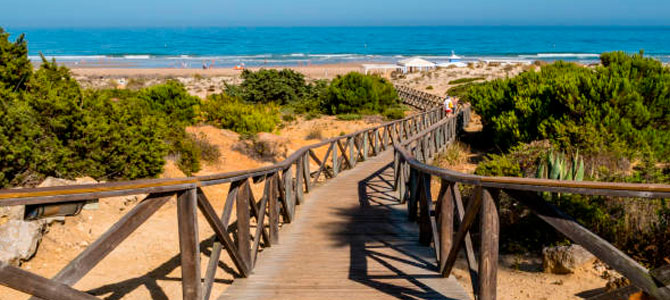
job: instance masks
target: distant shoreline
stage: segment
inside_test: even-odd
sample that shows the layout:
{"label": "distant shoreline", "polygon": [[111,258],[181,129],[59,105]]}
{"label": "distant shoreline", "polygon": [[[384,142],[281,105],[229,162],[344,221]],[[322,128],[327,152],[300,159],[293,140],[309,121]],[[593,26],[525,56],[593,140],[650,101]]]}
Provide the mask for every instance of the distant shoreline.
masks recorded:
{"label": "distant shoreline", "polygon": [[[235,70],[230,67],[220,67],[209,69],[185,68],[116,68],[94,67],[87,67],[83,68],[74,66],[69,66],[74,76],[97,77],[97,76],[114,78],[133,77],[162,78],[176,76],[192,76],[197,75],[205,77],[228,76],[237,76],[243,72],[240,70]],[[362,62],[358,63],[348,62],[343,63],[301,66],[279,66],[257,67],[250,67],[245,69],[254,71],[261,69],[291,69],[301,73],[310,78],[320,79],[325,78],[330,78],[348,73],[354,71],[360,71]]]}

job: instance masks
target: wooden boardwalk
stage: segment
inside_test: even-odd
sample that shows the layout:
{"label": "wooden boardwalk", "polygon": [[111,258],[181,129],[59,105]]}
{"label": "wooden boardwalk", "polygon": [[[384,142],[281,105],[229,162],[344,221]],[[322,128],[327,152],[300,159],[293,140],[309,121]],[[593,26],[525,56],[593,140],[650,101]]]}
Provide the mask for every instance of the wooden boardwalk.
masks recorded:
{"label": "wooden boardwalk", "polygon": [[433,249],[419,245],[418,225],[407,221],[406,206],[400,204],[391,189],[393,179],[392,152],[387,151],[379,156],[372,158],[356,168],[342,173],[336,178],[317,188],[307,195],[305,203],[299,206],[296,220],[282,229],[279,244],[265,250],[261,255],[252,275],[245,279],[237,279],[218,299],[348,299],[470,299],[465,291],[454,278],[443,278],[438,274]]}

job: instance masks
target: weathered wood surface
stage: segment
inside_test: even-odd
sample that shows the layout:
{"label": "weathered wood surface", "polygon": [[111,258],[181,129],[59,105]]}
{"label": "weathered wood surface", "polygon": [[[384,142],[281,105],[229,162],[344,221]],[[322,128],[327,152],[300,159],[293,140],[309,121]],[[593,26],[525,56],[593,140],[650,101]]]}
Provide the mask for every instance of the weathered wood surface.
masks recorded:
{"label": "weathered wood surface", "polygon": [[[235,280],[219,299],[426,299],[468,299],[466,292],[454,278],[443,278],[439,273],[433,249],[419,244],[419,230],[415,223],[407,221],[405,205],[399,203],[392,190],[393,168],[389,165],[392,161],[393,154],[388,151],[365,162],[359,162],[360,166],[352,170],[342,173],[327,184],[317,188],[307,195],[304,204],[298,207],[296,220],[281,230],[281,244],[268,248],[260,255],[253,275],[248,278]],[[371,173],[384,168],[382,175]]]}

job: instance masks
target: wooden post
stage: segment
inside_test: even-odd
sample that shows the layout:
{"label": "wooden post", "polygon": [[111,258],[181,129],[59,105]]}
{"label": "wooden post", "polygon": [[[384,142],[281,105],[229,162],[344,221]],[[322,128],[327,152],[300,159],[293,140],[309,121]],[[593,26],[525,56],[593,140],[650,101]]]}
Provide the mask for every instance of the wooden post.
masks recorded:
{"label": "wooden post", "polygon": [[358,157],[355,157],[354,154],[354,138],[356,137],[349,137],[347,140],[347,147],[349,150],[349,165],[350,165],[352,169],[356,166],[356,162],[358,159]]}
{"label": "wooden post", "polygon": [[496,299],[497,272],[498,262],[499,238],[499,218],[495,201],[488,190],[484,189],[482,194],[481,217],[481,236],[479,268],[479,299],[484,300],[492,300]]}
{"label": "wooden post", "polygon": [[249,200],[250,196],[249,193],[250,189],[246,188],[249,183],[247,180],[243,185],[237,196],[236,201],[237,231],[237,247],[239,255],[248,270],[251,270],[251,257],[250,226],[250,206]]}
{"label": "wooden post", "polygon": [[363,159],[364,161],[368,159],[369,150],[368,145],[368,136],[367,132],[363,132],[363,150],[362,148],[363,154]]}
{"label": "wooden post", "polygon": [[197,192],[195,188],[180,192],[177,203],[179,238],[181,262],[182,284],[183,299],[199,299],[202,297],[201,288],[200,254],[198,233],[197,216]]}
{"label": "wooden post", "polygon": [[338,153],[337,155],[338,150],[336,145],[336,141],[331,144],[332,150],[331,152],[332,156],[332,163],[333,177],[335,177],[338,175],[339,171],[338,158]]}
{"label": "wooden post", "polygon": [[306,152],[303,158],[303,166],[302,170],[303,174],[302,174],[304,182],[305,188],[305,193],[309,193],[311,188],[311,177],[309,161],[309,156]]}
{"label": "wooden post", "polygon": [[438,218],[440,238],[440,266],[447,262],[446,260],[452,247],[453,229],[453,219],[454,205],[452,188],[454,188],[451,183],[442,178],[441,183],[441,187],[438,202]]}
{"label": "wooden post", "polygon": [[430,190],[430,175],[426,174],[419,173],[417,177],[419,182],[418,192],[419,216],[419,227],[420,229],[419,242],[424,245],[429,246],[432,238],[432,233],[430,221],[430,205],[428,201],[432,202]]}
{"label": "wooden post", "polygon": [[279,187],[277,179],[279,175],[279,172],[273,174],[269,179],[271,183],[271,187],[269,190],[268,201],[269,199],[268,208],[269,236],[271,245],[279,244],[278,231],[279,215],[278,194]]}
{"label": "wooden post", "polygon": [[296,182],[295,186],[296,198],[296,204],[302,204],[304,200],[303,181],[303,175],[304,173],[303,168],[303,164],[304,160],[302,159],[298,159],[296,163],[296,168],[295,172]]}
{"label": "wooden post", "polygon": [[407,202],[408,206],[408,221],[415,221],[417,218],[417,190],[419,181],[417,177],[417,171],[413,169],[410,169],[409,182],[409,201]]}

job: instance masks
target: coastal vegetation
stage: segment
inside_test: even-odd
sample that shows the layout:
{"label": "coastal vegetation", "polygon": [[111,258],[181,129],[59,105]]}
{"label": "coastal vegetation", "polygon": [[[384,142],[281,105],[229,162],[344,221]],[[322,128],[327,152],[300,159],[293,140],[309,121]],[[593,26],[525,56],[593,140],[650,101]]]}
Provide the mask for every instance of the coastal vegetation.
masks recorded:
{"label": "coastal vegetation", "polygon": [[352,73],[337,78],[332,83],[322,80],[307,82],[302,74],[289,69],[275,70],[244,71],[241,76],[243,80],[240,85],[227,85],[223,93],[210,95],[205,101],[190,95],[181,83],[172,80],[146,88],[143,83],[134,83],[126,88],[84,89],[71,75],[69,69],[43,57],[41,65],[35,71],[28,57],[27,43],[22,34],[13,42],[9,40],[9,35],[0,27],[0,120],[0,157],[0,187],[32,185],[49,176],[68,178],[91,176],[98,180],[113,180],[155,177],[161,173],[167,158],[172,159],[185,174],[189,175],[201,169],[201,161],[216,161],[219,155],[218,150],[203,138],[186,132],[187,126],[205,123],[234,131],[248,137],[260,132],[274,132],[282,120],[294,120],[299,113],[309,120],[324,114],[339,115],[339,120],[359,120],[361,114],[382,114],[391,120],[405,115],[391,83],[379,77]]}
{"label": "coastal vegetation", "polygon": [[[495,149],[477,168],[476,173],[482,175],[526,177],[551,177],[557,175],[568,180],[582,180],[646,183],[670,183],[670,69],[659,62],[641,54],[627,55],[621,51],[601,54],[601,66],[587,67],[560,61],[544,66],[538,71],[527,71],[515,77],[474,84],[458,90],[481,117],[483,128],[481,141],[491,141],[490,149]],[[610,197],[589,197],[565,194],[546,194],[545,198],[584,225],[643,263],[657,267],[670,257],[670,207],[662,200],[628,200]],[[503,249],[510,251],[533,251],[548,245],[566,243],[566,239],[535,217],[503,198],[500,203]]]}
{"label": "coastal vegetation", "polygon": [[388,81],[378,76],[365,75],[357,72],[352,72],[343,76],[339,76],[333,80],[327,90],[322,103],[323,111],[329,114],[342,114],[349,113],[368,114],[381,113],[390,108],[399,107],[400,104],[398,96],[392,84]]}

